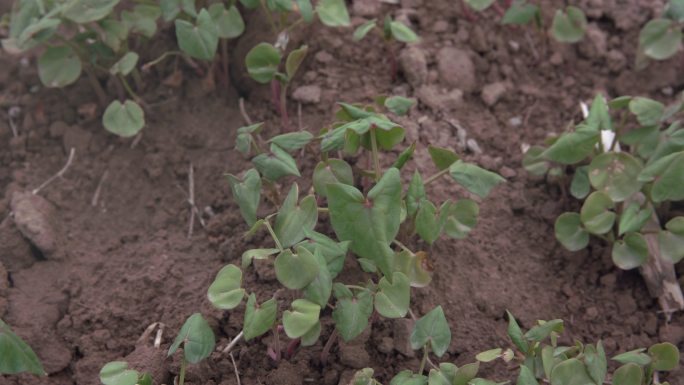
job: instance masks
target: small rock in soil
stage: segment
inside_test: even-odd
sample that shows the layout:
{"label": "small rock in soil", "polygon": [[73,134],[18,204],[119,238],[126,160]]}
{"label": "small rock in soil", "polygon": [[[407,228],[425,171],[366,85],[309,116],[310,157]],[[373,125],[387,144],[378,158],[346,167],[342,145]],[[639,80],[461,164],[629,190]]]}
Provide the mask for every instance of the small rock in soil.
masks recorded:
{"label": "small rock in soil", "polygon": [[58,251],[58,237],[54,223],[56,217],[55,210],[51,203],[40,196],[32,194],[29,192],[16,192],[12,195],[11,204],[11,208],[14,214],[14,219],[18,229],[22,234],[48,258],[56,256]]}
{"label": "small rock in soil", "polygon": [[428,75],[427,62],[426,56],[423,50],[414,46],[409,46],[401,51],[399,58],[399,65],[401,70],[409,84],[416,88],[425,83]]}
{"label": "small rock in soil", "polygon": [[644,332],[645,332],[651,336],[654,336],[658,334],[658,320],[656,315],[652,313],[646,313],[645,317],[646,319],[643,323],[642,327]]}
{"label": "small rock in soil", "polygon": [[378,345],[378,350],[383,353],[388,354],[389,354],[393,351],[394,345],[394,341],[392,338],[388,337],[383,337]]}
{"label": "small rock in soil", "polygon": [[358,344],[353,344],[349,345],[341,343],[339,347],[339,351],[340,361],[342,364],[352,368],[359,369],[366,367],[370,360],[370,356],[366,350],[364,345]]}
{"label": "small rock in soil", "polygon": [[34,257],[29,244],[21,234],[12,220],[9,218],[0,223],[0,257],[5,267],[10,271],[18,271],[29,267],[36,261]]}
{"label": "small rock in soil", "polygon": [[420,101],[423,104],[435,112],[451,111],[452,110],[463,104],[463,92],[457,89],[455,89],[447,93],[442,93],[436,85],[424,85],[417,90],[416,95]]}
{"label": "small rock in soil", "polygon": [[415,355],[414,351],[411,347],[410,338],[413,328],[414,324],[412,320],[406,319],[396,319],[392,321],[393,327],[393,331],[394,349],[398,352],[407,357],[412,357]]}
{"label": "small rock in soil", "polygon": [[293,99],[298,101],[304,104],[316,104],[320,102],[321,98],[321,88],[317,85],[307,85],[299,87],[294,91],[292,95]]}
{"label": "small rock in soil", "polygon": [[626,315],[631,314],[637,311],[638,307],[636,302],[630,293],[624,294],[619,296],[616,301],[620,315]]}
{"label": "small rock in soil", "polygon": [[444,20],[438,20],[433,24],[432,31],[435,33],[444,33],[448,31],[450,26],[449,22],[448,22]]}
{"label": "small rock in soil", "polygon": [[45,334],[34,340],[27,341],[34,346],[37,355],[41,358],[44,369],[49,374],[59,373],[70,365],[72,357],[72,352],[67,346],[65,342],[55,334],[53,329],[49,328],[44,330]]}
{"label": "small rock in soil", "polygon": [[381,4],[379,0],[357,0],[353,2],[352,10],[353,14],[364,17],[371,17],[375,16],[379,14],[381,10]]}
{"label": "small rock in soil", "polygon": [[75,149],[77,154],[85,153],[88,149],[90,142],[92,138],[92,132],[85,130],[79,126],[75,125],[69,127],[64,131],[62,140],[65,153],[69,153],[72,147]]}
{"label": "small rock in soil", "polygon": [[331,54],[325,51],[319,51],[315,56],[316,61],[317,61],[324,64],[332,62],[334,58]]}
{"label": "small rock in soil", "polygon": [[511,167],[504,166],[499,170],[499,174],[504,177],[504,178],[509,179],[516,177],[517,175],[516,171],[510,168]]}
{"label": "small rock in soil", "polygon": [[482,90],[481,97],[487,106],[491,107],[495,105],[505,93],[507,90],[506,84],[503,82],[497,82],[491,84],[485,85]]}
{"label": "small rock in soil", "polygon": [[471,92],[475,90],[477,82],[474,64],[468,52],[464,50],[452,47],[444,47],[437,54],[437,64],[440,77],[444,83],[452,87],[457,88],[465,92]]}

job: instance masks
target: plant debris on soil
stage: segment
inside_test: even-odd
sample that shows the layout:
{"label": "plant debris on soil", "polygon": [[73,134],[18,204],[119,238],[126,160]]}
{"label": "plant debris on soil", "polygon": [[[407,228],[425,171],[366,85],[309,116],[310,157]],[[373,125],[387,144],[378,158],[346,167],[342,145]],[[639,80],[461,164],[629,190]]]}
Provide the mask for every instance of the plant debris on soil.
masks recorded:
{"label": "plant debris on soil", "polygon": [[[219,352],[241,329],[243,307],[229,313],[214,309],[205,297],[207,288],[222,265],[238,261],[243,251],[262,242],[260,236],[244,238],[247,229],[231,196],[224,173],[239,173],[249,162],[233,149],[237,128],[245,124],[237,105],[242,96],[252,121],[268,121],[267,127],[278,127],[279,120],[269,103],[268,88],[247,80],[241,58],[258,38],[259,25],[248,25],[248,32],[233,45],[232,85],[211,89],[186,68],[179,87],[162,84],[173,71],[151,73],[147,96],[152,109],[137,145],[107,133],[87,109],[95,98],[84,80],[64,90],[42,89],[34,66],[0,51],[0,281],[0,316],[33,347],[50,376],[41,378],[25,375],[0,378],[0,384],[98,384],[98,370],[110,360],[125,359],[133,367],[151,371],[156,383],[172,383],[180,363],[166,358],[166,351],[187,315],[201,311],[217,334],[219,350],[202,364],[188,367],[187,384],[237,384],[230,356]],[[407,140],[455,148],[468,159],[507,178],[481,206],[480,222],[467,239],[441,241],[433,248],[423,245],[435,270],[431,286],[414,292],[413,302],[421,314],[441,303],[454,336],[445,360],[461,364],[473,361],[474,354],[507,342],[505,311],[512,311],[524,328],[540,319],[563,318],[566,322],[565,342],[602,339],[608,355],[666,340],[684,349],[684,316],[676,313],[667,325],[637,272],[618,270],[610,260],[610,250],[596,240],[584,251],[570,254],[554,239],[553,222],[570,204],[557,187],[527,175],[521,166],[521,145],[539,142],[582,117],[578,102],[591,100],[597,91],[611,96],[640,94],[667,102],[684,86],[680,65],[683,55],[633,71],[638,29],[655,14],[660,2],[582,0],[578,5],[590,11],[586,38],[576,45],[562,45],[524,28],[501,27],[485,13],[469,23],[452,0],[403,0],[399,8],[376,1],[356,0],[350,7],[354,23],[390,12],[397,19],[411,22],[423,42],[402,49],[399,55],[400,78],[393,82],[379,37],[368,37],[363,44],[351,44],[351,31],[312,26],[305,33],[310,54],[292,88],[291,117],[301,103],[301,126],[315,133],[330,122],[336,101],[367,101],[380,93],[415,97],[420,105],[399,121],[407,130]],[[374,321],[370,330],[349,344],[340,343],[327,363],[318,361],[324,340],[275,365],[265,353],[270,337],[236,345],[234,355],[242,384],[346,384],[357,368],[372,367],[380,379],[389,379],[399,370],[420,365],[408,341],[412,325],[408,319]],[[277,288],[272,268],[260,264],[244,276],[245,287],[258,288],[266,296]],[[193,164],[195,201],[207,226],[198,224],[188,239],[188,169]],[[464,193],[445,181],[429,186],[435,196],[444,200]],[[66,173],[33,196],[30,192],[64,167],[72,147],[76,156]],[[164,324],[160,349],[153,347],[154,334],[139,338],[155,321]],[[502,364],[483,369],[501,380],[514,379]],[[18,136],[13,136],[8,110],[19,106]],[[417,163],[426,169],[433,167],[427,154],[417,153]],[[684,378],[684,368],[669,374],[672,385]],[[323,325],[323,337],[331,333],[332,325]]]}

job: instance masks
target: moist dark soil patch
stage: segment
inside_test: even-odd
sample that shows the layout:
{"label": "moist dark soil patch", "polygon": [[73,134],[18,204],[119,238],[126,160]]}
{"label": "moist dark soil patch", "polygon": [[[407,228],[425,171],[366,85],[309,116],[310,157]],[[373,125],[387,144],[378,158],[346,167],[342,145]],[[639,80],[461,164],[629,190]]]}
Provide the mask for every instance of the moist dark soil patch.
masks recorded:
{"label": "moist dark soil patch", "polygon": [[[227,313],[213,309],[205,298],[206,289],[221,265],[238,262],[242,251],[266,242],[262,236],[244,239],[245,226],[231,198],[223,173],[238,173],[249,165],[233,148],[236,129],[244,124],[237,107],[239,95],[248,96],[246,108],[254,121],[266,121],[271,133],[279,126],[264,88],[240,78],[240,65],[233,66],[235,88],[206,91],[201,80],[186,68],[181,88],[150,87],[151,110],[138,146],[105,133],[97,119],[88,121],[79,116],[79,107],[95,99],[85,83],[62,90],[40,90],[33,63],[26,65],[0,51],[0,187],[4,193],[0,205],[0,260],[9,273],[0,275],[0,316],[34,347],[50,374],[48,378],[0,377],[0,384],[97,384],[99,369],[108,361],[125,358],[133,365],[152,370],[159,382],[171,383],[179,363],[165,358],[165,352],[185,318],[197,310],[207,317],[222,347],[240,330],[243,309]],[[412,308],[421,314],[441,303],[452,328],[453,342],[444,360],[462,364],[472,361],[476,352],[507,344],[505,310],[509,308],[526,328],[539,319],[563,318],[568,326],[563,341],[603,339],[608,355],[667,340],[684,348],[684,317],[679,313],[667,325],[637,273],[620,271],[612,265],[608,249],[598,241],[578,254],[565,251],[553,238],[554,218],[572,206],[552,183],[529,177],[520,166],[522,145],[540,143],[550,132],[559,132],[580,116],[579,103],[600,91],[609,95],[640,94],[670,102],[682,88],[681,55],[638,72],[632,70],[638,29],[661,5],[635,1],[578,1],[590,17],[589,35],[578,45],[561,45],[542,39],[531,30],[499,27],[490,12],[470,23],[464,19],[452,0],[406,0],[397,8],[358,0],[351,7],[353,17],[381,17],[386,11],[412,22],[424,41],[415,47],[400,52],[403,74],[393,83],[384,49],[379,39],[352,45],[350,32],[313,27],[303,33],[311,53],[293,87],[310,86],[320,89],[320,100],[302,106],[302,126],[314,132],[329,123],[337,101],[366,101],[378,94],[399,94],[419,98],[420,104],[404,121],[409,141],[459,148],[455,125],[462,126],[483,152],[461,151],[467,159],[504,175],[508,181],[481,204],[480,223],[465,241],[444,240],[428,251],[435,270],[432,285],[414,292]],[[234,353],[243,384],[344,384],[355,370],[369,365],[385,381],[402,368],[418,368],[418,360],[407,347],[408,324],[401,321],[375,321],[370,330],[351,344],[336,345],[328,363],[320,363],[319,354],[332,326],[326,323],[319,344],[275,365],[265,353],[271,337],[239,344]],[[40,260],[14,226],[9,207],[13,193],[35,188],[63,166],[70,147],[76,148],[76,159],[66,174],[38,194],[54,207],[53,224],[59,252]],[[189,368],[189,384],[236,384],[230,357],[216,352],[205,363]],[[193,164],[197,202],[207,222],[206,230],[196,224],[192,238],[188,239],[187,173]],[[244,284],[263,299],[278,288],[268,265],[247,271]],[[154,321],[165,324],[161,350],[153,349],[151,339],[137,340]],[[430,187],[439,199],[463,197],[467,193],[446,180]],[[19,137],[13,137],[8,122],[8,108],[20,106]],[[484,371],[502,380],[514,377],[503,365],[489,365]],[[418,166],[427,172],[433,167],[424,152],[417,153]],[[251,36],[236,43],[234,62],[250,43]],[[684,379],[681,368],[668,377],[673,385]],[[543,2],[547,13],[560,2]],[[99,184],[100,192],[95,206],[91,202]],[[289,105],[296,122],[296,100]],[[157,73],[160,82],[168,73]]]}

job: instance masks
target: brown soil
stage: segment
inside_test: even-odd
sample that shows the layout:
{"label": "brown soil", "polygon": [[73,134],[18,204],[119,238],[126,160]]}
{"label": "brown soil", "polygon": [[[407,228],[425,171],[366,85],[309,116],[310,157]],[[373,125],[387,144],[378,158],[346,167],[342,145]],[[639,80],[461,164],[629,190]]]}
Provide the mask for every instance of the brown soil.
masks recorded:
{"label": "brown soil", "polygon": [[[136,146],[106,133],[98,121],[79,115],[79,108],[95,99],[86,83],[59,90],[40,89],[33,63],[24,65],[0,52],[0,188],[5,193],[0,201],[0,259],[10,274],[0,274],[0,316],[34,347],[51,376],[39,379],[30,376],[0,377],[0,384],[96,384],[102,364],[123,357],[135,366],[152,370],[159,382],[171,383],[179,365],[164,353],[187,315],[200,311],[208,318],[222,346],[239,331],[243,311],[223,312],[213,309],[204,296],[217,270],[265,239],[243,239],[245,228],[222,174],[241,172],[249,165],[233,148],[236,129],[242,125],[235,88],[207,92],[194,72],[186,68],[181,88],[152,87],[145,97],[152,105],[141,141]],[[596,241],[584,252],[568,253],[553,239],[553,219],[573,205],[563,202],[558,187],[528,176],[520,166],[522,143],[535,144],[580,117],[579,100],[590,100],[598,90],[610,95],[641,94],[671,102],[684,83],[679,74],[682,56],[635,73],[632,66],[639,27],[660,9],[662,2],[578,1],[591,17],[588,38],[576,45],[560,45],[540,37],[533,29],[500,28],[492,11],[470,23],[452,0],[403,0],[401,7],[382,6],[379,12],[370,2],[356,0],[353,16],[380,17],[387,11],[413,22],[424,42],[400,55],[406,72],[393,83],[385,51],[378,38],[352,45],[350,30],[335,31],[316,26],[305,32],[311,53],[292,89],[311,84],[322,89],[320,102],[303,105],[303,126],[315,132],[330,120],[335,101],[366,101],[376,94],[402,94],[417,97],[422,101],[405,122],[410,140],[457,148],[458,140],[450,120],[456,120],[481,147],[483,154],[466,153],[466,158],[502,174],[509,180],[482,203],[479,227],[464,241],[441,240],[429,253],[435,270],[432,286],[414,292],[413,309],[422,314],[438,304],[444,306],[454,337],[445,360],[461,364],[471,361],[476,352],[507,344],[505,310],[510,309],[527,328],[537,319],[565,318],[565,341],[603,339],[609,354],[668,340],[684,348],[684,318],[680,313],[667,325],[637,273],[620,271],[612,265],[608,249]],[[374,321],[371,331],[349,345],[336,346],[329,364],[319,363],[321,343],[275,365],[265,353],[270,337],[238,345],[235,356],[243,384],[343,384],[356,368],[370,366],[385,380],[402,368],[418,368],[418,360],[406,349],[407,325],[404,321]],[[22,238],[9,211],[13,194],[37,187],[64,165],[69,147],[76,148],[76,159],[66,174],[40,192],[49,239],[54,250],[43,254]],[[236,384],[232,365],[228,356],[215,353],[204,363],[189,369],[190,384]],[[234,75],[240,95],[249,95],[246,106],[254,121],[266,120],[273,133],[279,124],[263,88]],[[193,236],[188,240],[187,176],[190,163],[195,169],[196,200],[207,221],[206,230],[196,224]],[[246,273],[246,286],[263,298],[277,288],[271,271],[264,266]],[[152,322],[165,323],[161,352],[151,347],[151,340],[137,340]],[[447,181],[434,185],[432,193],[441,200],[466,194]],[[19,137],[11,137],[8,109],[20,105]],[[513,378],[503,365],[488,365],[486,371],[501,380]],[[456,78],[440,73],[440,66],[460,66]],[[416,157],[422,171],[433,171],[423,152]],[[486,104],[501,85],[505,90],[493,106]],[[558,1],[543,1],[547,20]],[[236,56],[251,44],[246,37],[237,43]],[[673,385],[684,378],[682,369],[668,377]],[[105,172],[97,205],[90,204]],[[149,77],[161,79],[171,74],[166,68]],[[331,326],[325,324],[322,340],[330,334]],[[291,115],[296,116],[296,102],[290,102]]]}

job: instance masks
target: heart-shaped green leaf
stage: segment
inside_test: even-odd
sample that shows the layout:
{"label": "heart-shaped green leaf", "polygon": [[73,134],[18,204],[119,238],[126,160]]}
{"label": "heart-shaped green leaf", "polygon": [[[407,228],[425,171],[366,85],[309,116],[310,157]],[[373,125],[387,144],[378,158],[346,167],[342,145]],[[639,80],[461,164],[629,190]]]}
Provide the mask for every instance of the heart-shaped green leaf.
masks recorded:
{"label": "heart-shaped green leaf", "polygon": [[417,213],[415,223],[415,227],[417,232],[422,239],[431,244],[437,239],[441,233],[442,228],[442,224],[437,215],[437,209],[433,203],[426,199],[422,201]]}
{"label": "heart-shaped green leaf", "polygon": [[599,341],[595,348],[592,344],[586,345],[584,353],[585,355],[585,363],[588,371],[593,380],[598,384],[603,384],[607,374],[607,361],[605,352],[601,341]]}
{"label": "heart-shaped green leaf", "polygon": [[444,233],[451,238],[460,239],[465,238],[470,231],[476,226],[479,214],[479,207],[475,201],[468,199],[462,199],[454,203],[447,201],[440,207],[440,220]]}
{"label": "heart-shaped green leaf", "polygon": [[227,10],[224,5],[220,3],[216,3],[209,6],[208,11],[213,21],[217,28],[217,34],[219,38],[230,39],[241,36],[245,29],[245,25],[239,10],[234,6],[230,6]]}
{"label": "heart-shaped green leaf", "polygon": [[429,343],[431,349],[434,354],[440,357],[445,354],[451,341],[451,332],[447,321],[441,306],[438,306],[416,321],[413,331],[410,337],[410,341],[412,349],[417,350]]}
{"label": "heart-shaped green leaf", "polygon": [[390,385],[428,385],[428,378],[421,374],[416,374],[409,370],[404,370],[399,373],[390,381]]}
{"label": "heart-shaped green leaf", "polygon": [[421,204],[421,202],[427,198],[424,185],[421,174],[416,170],[412,178],[408,187],[406,201],[407,211],[407,215],[412,218],[417,212]]}
{"label": "heart-shaped green leaf", "polygon": [[620,217],[618,229],[619,227],[618,235],[622,235],[628,232],[639,232],[641,229],[651,217],[653,213],[653,210],[651,206],[641,209],[639,204],[635,202],[632,202],[624,209]]}
{"label": "heart-shaped green leaf", "polygon": [[311,253],[315,255],[317,251],[325,258],[331,278],[335,278],[339,273],[343,267],[349,244],[349,241],[337,242],[325,235],[314,231],[306,231],[307,241],[300,243],[301,246],[307,248]]}
{"label": "heart-shaped green leaf", "polygon": [[314,328],[319,321],[320,306],[310,301],[303,299],[297,299],[291,303],[292,310],[286,310],[283,314],[283,326],[288,337],[292,339],[302,337],[313,328]]}
{"label": "heart-shaped green leaf", "polygon": [[134,7],[132,12],[127,10],[121,11],[121,18],[125,26],[129,31],[131,33],[138,33],[150,39],[157,31],[157,20],[161,14],[161,10],[158,6],[147,4],[139,4]]}
{"label": "heart-shaped green leaf", "polygon": [[260,202],[261,186],[261,179],[256,169],[249,169],[244,175],[243,180],[231,174],[226,174],[231,188],[233,198],[237,201],[242,216],[250,227],[255,224],[257,218],[256,213]]}
{"label": "heart-shaped green leaf", "polygon": [[332,315],[335,322],[335,327],[345,342],[351,341],[363,332],[367,326],[369,318],[373,311],[373,298],[369,290],[363,290],[354,297],[349,297],[339,298],[337,293],[338,300],[333,311]]}
{"label": "heart-shaped green leaf", "polygon": [[294,183],[281,207],[275,220],[274,231],[280,241],[282,246],[286,248],[294,245],[305,238],[305,231],[313,231],[318,219],[318,213],[315,196],[311,195],[304,198],[298,206],[298,185]]}
{"label": "heart-shaped green leaf", "polygon": [[580,214],[567,212],[560,215],[555,222],[555,234],[558,241],[567,249],[571,251],[577,251],[586,247],[589,242],[589,235],[585,229],[583,229]]}
{"label": "heart-shaped green leaf", "polygon": [[679,363],[680,353],[676,346],[668,342],[653,344],[649,349],[648,352],[652,359],[651,366],[655,371],[670,371],[676,369]]}
{"label": "heart-shaped green leaf", "polygon": [[213,352],[215,345],[215,337],[213,332],[208,323],[200,313],[195,313],[186,320],[174,342],[171,346],[168,352],[168,356],[174,354],[181,344],[183,344],[184,356],[187,361],[191,363],[197,363],[208,357]]}
{"label": "heart-shaped green leaf", "polygon": [[375,310],[381,315],[388,318],[400,318],[405,317],[408,311],[410,302],[410,282],[407,276],[400,272],[395,272],[392,276],[392,283],[385,277],[381,278],[378,284],[378,290],[375,296]]}
{"label": "heart-shaped green leaf", "polygon": [[132,369],[128,369],[128,363],[123,361],[112,361],[104,365],[99,373],[100,382],[105,385],[134,385],[138,384],[139,372]]}
{"label": "heart-shaped green leaf", "polygon": [[562,135],[547,149],[540,155],[544,158],[562,164],[574,164],[579,162],[586,158],[594,149],[600,138],[600,134],[598,130],[592,127],[585,125],[579,125],[575,131],[571,133],[566,133]]}
{"label": "heart-shaped green leaf", "polygon": [[4,358],[0,362],[0,373],[7,374],[16,374],[26,372],[41,376],[45,376],[46,374],[39,359],[30,347],[18,336],[14,333],[6,323],[0,320],[0,356]]}
{"label": "heart-shaped green leaf", "polygon": [[114,8],[121,0],[69,0],[64,4],[62,6],[62,16],[78,24],[83,24],[99,20],[104,18],[111,13]]}
{"label": "heart-shaped green leaf", "polygon": [[245,62],[249,75],[256,81],[263,84],[271,82],[274,78],[281,61],[281,55],[280,51],[270,44],[266,43],[260,43],[249,51],[245,58]]}
{"label": "heart-shaped green leaf", "polygon": [[676,217],[667,222],[665,228],[667,229],[659,232],[658,237],[660,251],[664,257],[668,258],[674,262],[672,263],[677,263],[684,258],[684,217]]}
{"label": "heart-shaped green leaf", "polygon": [[581,361],[575,358],[571,358],[558,364],[554,367],[550,377],[551,385],[589,385],[594,383],[589,375],[585,366]]}
{"label": "heart-shaped green leaf", "polygon": [[359,41],[363,39],[372,30],[376,27],[376,22],[377,22],[376,18],[371,20],[367,21],[356,28],[353,34],[353,40],[355,41]]}
{"label": "heart-shaped green leaf", "polygon": [[434,164],[440,171],[447,169],[454,163],[461,158],[452,150],[448,148],[444,148],[436,146],[430,145],[428,147],[428,151]]}
{"label": "heart-shaped green leaf", "polygon": [[324,197],[327,197],[327,184],[338,183],[348,185],[353,185],[353,173],[352,168],[348,163],[341,159],[330,158],[328,160],[319,162],[317,166],[315,167],[313,175],[313,182],[314,188],[317,194]]}
{"label": "heart-shaped green leaf", "polygon": [[185,53],[194,58],[207,61],[212,61],[217,51],[219,35],[219,31],[212,17],[206,9],[202,9],[197,18],[195,25],[187,21],[179,19],[175,21],[176,32],[179,48]]}
{"label": "heart-shaped green leaf", "polygon": [[266,259],[272,255],[278,253],[281,249],[272,248],[270,249],[252,249],[245,251],[242,255],[242,262],[241,264],[243,270],[250,266],[253,260],[255,259],[259,260]]}
{"label": "heart-shaped green leaf", "polygon": [[658,18],[649,21],[641,30],[639,34],[639,50],[649,57],[658,60],[663,60],[672,56],[681,49],[683,36],[680,28],[671,20],[667,19]]}
{"label": "heart-shaped green leaf", "polygon": [[38,60],[38,71],[41,82],[47,87],[52,87],[59,88],[64,87],[73,83],[81,76],[82,66],[80,59],[70,46],[54,46],[46,49]]}
{"label": "heart-shaped green leaf", "polygon": [[426,287],[431,281],[431,271],[428,267],[427,257],[425,253],[413,254],[405,250],[395,254],[395,270],[402,273],[407,276],[412,287]]}
{"label": "heart-shaped green leaf", "polygon": [[144,112],[140,106],[135,102],[127,99],[123,104],[115,99],[107,108],[104,113],[102,120],[104,127],[110,132],[116,135],[126,138],[134,136],[138,134],[145,124],[144,116]]}
{"label": "heart-shaped green leaf", "polygon": [[465,0],[466,4],[467,4],[473,9],[479,12],[483,11],[490,7],[495,1],[496,0]]}
{"label": "heart-shaped green leaf", "polygon": [[265,178],[272,181],[276,181],[281,178],[287,176],[301,176],[294,158],[288,153],[275,144],[271,144],[270,148],[271,154],[261,154],[252,159],[253,164]]}
{"label": "heart-shaped green leaf", "polygon": [[307,285],[303,290],[305,299],[307,299],[317,304],[322,308],[325,308],[332,293],[332,278],[328,269],[327,260],[323,257],[319,248],[315,248],[314,255],[318,264],[318,273],[314,280]]}
{"label": "heart-shaped green leaf", "polygon": [[645,167],[639,175],[637,179],[641,182],[654,182],[650,191],[651,198],[656,204],[665,201],[675,201],[684,200],[684,151],[680,151],[663,157]]}
{"label": "heart-shaped green leaf", "polygon": [[318,262],[312,253],[302,246],[297,246],[295,255],[289,250],[285,250],[277,256],[274,264],[276,277],[281,284],[289,289],[294,290],[302,289],[313,281],[318,274]]}
{"label": "heart-shaped green leaf", "polygon": [[620,354],[611,359],[619,362],[623,364],[634,363],[641,366],[645,366],[651,364],[651,357],[643,352],[647,349],[642,348]]}
{"label": "heart-shaped green leaf", "polygon": [[300,149],[307,145],[314,137],[310,132],[306,131],[301,131],[297,132],[289,133],[279,135],[274,137],[268,141],[277,145],[284,150],[291,153]]}
{"label": "heart-shaped green leaf", "polygon": [[308,52],[308,46],[304,45],[299,48],[291,51],[286,60],[286,75],[290,81],[293,79],[304,60]]}
{"label": "heart-shaped green leaf", "polygon": [[[548,161],[542,156],[546,149],[542,147],[538,146],[531,146],[525,153],[523,157],[522,164],[527,172],[533,175],[541,176],[545,175],[548,171],[550,166]],[[588,180],[587,183],[588,186]]]}
{"label": "heart-shaped green leaf", "polygon": [[646,263],[649,254],[647,242],[640,233],[631,232],[626,234],[622,240],[619,240],[613,244],[612,255],[612,259],[616,266],[622,269],[627,270],[638,267]]}
{"label": "heart-shaped green leaf", "polygon": [[643,369],[638,365],[634,363],[629,363],[620,367],[615,371],[613,375],[612,384],[617,385],[641,385],[643,378]]}
{"label": "heart-shaped green leaf", "polygon": [[509,322],[507,332],[513,343],[523,352],[527,352],[529,347],[528,342],[524,339],[522,331],[514,316],[507,310],[507,314]]}
{"label": "heart-shaped green leaf", "polygon": [[556,319],[543,322],[545,321],[539,321],[537,326],[530,329],[524,336],[527,340],[535,342],[541,342],[553,333],[561,333],[564,329],[564,325],[562,319]]}
{"label": "heart-shaped green leaf", "polygon": [[301,346],[306,347],[314,345],[318,340],[320,336],[321,332],[321,322],[319,321],[306,333],[300,338]]}
{"label": "heart-shaped green leaf", "polygon": [[641,97],[635,97],[630,100],[629,107],[630,112],[636,116],[639,123],[644,126],[651,126],[659,124],[665,111],[665,106],[661,103],[652,99]]}
{"label": "heart-shaped green leaf", "polygon": [[160,0],[159,3],[164,21],[168,22],[175,19],[179,14],[181,10],[181,0]]}
{"label": "heart-shaped green leaf", "polygon": [[138,62],[139,58],[138,54],[134,52],[128,52],[118,61],[110,68],[110,74],[115,75],[120,74],[124,76],[130,74],[135,67]]}
{"label": "heart-shaped green leaf", "polygon": [[501,176],[493,172],[486,170],[475,165],[458,160],[449,167],[449,172],[452,177],[455,180],[467,190],[477,195],[482,198],[485,198],[495,186],[506,181]]}
{"label": "heart-shaped green leaf", "polygon": [[416,100],[399,96],[393,96],[386,99],[383,104],[388,110],[397,115],[402,116],[407,114],[411,107],[416,104]]}
{"label": "heart-shaped green leaf", "polygon": [[352,186],[338,183],[327,185],[327,193],[332,226],[339,239],[343,241],[351,241],[350,250],[360,257],[373,261],[385,275],[390,275],[393,271],[392,263],[394,254],[389,245],[395,237],[399,230],[401,210],[401,184],[399,172],[396,168],[390,168],[375,186],[369,192],[366,198],[362,193]]}
{"label": "heart-shaped green leaf", "polygon": [[587,24],[587,20],[586,17],[581,9],[574,6],[568,6],[564,12],[560,9],[556,11],[551,27],[553,36],[557,41],[567,43],[574,43],[578,42],[583,38]]}
{"label": "heart-shaped green leaf", "polygon": [[247,341],[262,335],[269,331],[275,322],[277,315],[277,301],[273,298],[272,298],[258,306],[256,297],[253,292],[248,298],[245,311],[243,327],[244,338]]}
{"label": "heart-shaped green leaf", "polygon": [[520,365],[520,372],[515,385],[539,385],[539,384],[535,376],[532,372],[528,367],[524,365]]}
{"label": "heart-shaped green leaf", "polygon": [[617,215],[612,210],[614,207],[614,203],[610,196],[605,193],[597,191],[588,196],[581,209],[580,216],[584,228],[590,233],[600,235],[607,233],[612,229]]}
{"label": "heart-shaped green leaf", "polygon": [[229,310],[238,306],[245,294],[245,290],[241,288],[242,278],[242,271],[236,266],[231,264],[222,268],[217,274],[215,279],[208,289],[207,295],[210,302],[217,308],[223,310]]}
{"label": "heart-shaped green leaf", "polygon": [[623,152],[609,152],[601,154],[593,159],[589,167],[589,179],[593,187],[597,190],[605,192],[613,201],[618,202],[623,201],[641,189],[642,185],[637,178],[642,169],[641,162],[627,153]]}
{"label": "heart-shaped green leaf", "polygon": [[296,4],[297,4],[298,10],[301,15],[303,20],[307,23],[311,23],[313,20],[313,16],[314,12],[311,0],[295,0]]}
{"label": "heart-shaped green leaf", "polygon": [[583,199],[590,193],[591,189],[588,173],[589,167],[587,166],[581,166],[576,169],[572,180],[570,188],[570,192],[572,196],[578,199]]}
{"label": "heart-shaped green leaf", "polygon": [[412,29],[403,23],[397,21],[393,21],[389,23],[391,35],[395,40],[406,43],[414,43],[419,41],[420,39]]}
{"label": "heart-shaped green leaf", "polygon": [[235,148],[246,156],[251,151],[254,140],[254,136],[253,135],[259,132],[263,126],[263,122],[252,124],[252,125],[240,127],[237,131],[238,134],[236,140],[236,144]]}
{"label": "heart-shaped green leaf", "polygon": [[350,18],[344,0],[320,0],[316,7],[316,11],[322,23],[327,26],[332,27],[342,27],[350,25]]}
{"label": "heart-shaped green leaf", "polygon": [[506,25],[523,25],[531,23],[533,20],[538,27],[541,22],[540,7],[534,4],[524,2],[515,2],[507,9],[501,20],[501,24]]}

